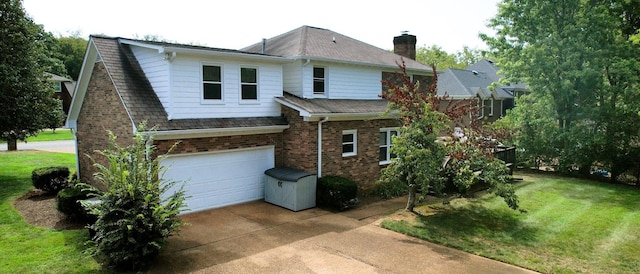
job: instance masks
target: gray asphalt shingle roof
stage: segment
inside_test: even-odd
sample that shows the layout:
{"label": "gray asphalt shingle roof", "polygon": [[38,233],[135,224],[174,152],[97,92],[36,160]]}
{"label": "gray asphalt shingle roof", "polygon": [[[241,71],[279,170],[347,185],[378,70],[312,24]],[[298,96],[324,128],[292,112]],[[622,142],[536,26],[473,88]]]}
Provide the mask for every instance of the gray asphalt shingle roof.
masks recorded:
{"label": "gray asphalt shingle roof", "polygon": [[513,98],[513,94],[511,91],[515,88],[526,88],[524,84],[511,85],[507,86],[503,85],[498,85],[491,91],[489,87],[495,82],[499,81],[501,77],[498,73],[498,69],[493,62],[486,60],[482,60],[464,69],[447,69],[439,75],[438,82],[438,95],[444,95],[446,94],[452,97],[459,97],[472,98],[479,95],[483,98],[488,98],[492,96],[497,99]]}
{"label": "gray asphalt shingle roof", "polygon": [[137,125],[144,121],[150,126],[158,126],[159,131],[172,130],[203,129],[218,128],[251,127],[283,125],[287,125],[286,121],[281,117],[224,118],[186,119],[169,120],[166,112],[133,54],[129,45],[120,43],[120,38],[113,38],[97,36],[90,37],[95,45],[104,64],[108,71],[120,97],[132,120]]}
{"label": "gray asphalt shingle roof", "polygon": [[[266,40],[265,54],[293,58],[320,60],[326,60],[340,62],[347,62],[365,64],[388,67],[393,69],[397,68],[396,62],[400,62],[401,56],[387,50],[382,49],[333,31],[326,29],[308,26],[303,26],[298,28]],[[403,58],[408,69],[428,71],[432,71],[431,67],[422,64],[414,60]],[[258,53],[262,52],[262,42],[240,49],[243,51]]]}
{"label": "gray asphalt shingle roof", "polygon": [[312,115],[317,114],[377,114],[384,113],[387,109],[388,101],[384,99],[372,100],[335,99],[316,98],[312,99],[305,99],[286,93],[285,93],[283,97],[278,97],[279,99],[284,101],[306,111]]}

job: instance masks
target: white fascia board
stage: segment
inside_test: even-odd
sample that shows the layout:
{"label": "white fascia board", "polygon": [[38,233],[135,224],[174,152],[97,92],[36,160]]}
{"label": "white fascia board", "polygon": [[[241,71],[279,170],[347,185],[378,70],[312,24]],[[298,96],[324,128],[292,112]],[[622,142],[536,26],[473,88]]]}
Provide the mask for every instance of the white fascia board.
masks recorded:
{"label": "white fascia board", "polygon": [[65,125],[69,128],[77,129],[77,122],[88,86],[97,58],[99,54],[95,45],[91,38],[88,43],[78,80],[76,83],[71,102],[69,113]]}
{"label": "white fascia board", "polygon": [[289,128],[289,125],[277,125],[273,126],[251,127],[225,128],[196,129],[186,130],[167,130],[169,131],[141,132],[144,134],[154,134],[154,140],[161,140],[186,139],[195,138],[218,137],[226,136],[249,135],[279,133]]}
{"label": "white fascia board", "polygon": [[309,116],[304,118],[304,121],[310,122],[311,121],[319,121],[327,117],[328,117],[330,121],[341,121],[364,120],[370,120],[391,119],[395,119],[399,118],[398,114],[394,112],[389,113],[383,112],[379,112],[375,113],[315,113]]}
{"label": "white fascia board", "polygon": [[120,41],[118,42],[122,43],[135,46],[140,47],[157,50],[160,53],[162,53],[164,49],[164,47],[159,45],[155,45],[138,41],[135,41],[127,39],[122,38],[118,40]]}
{"label": "white fascia board", "polygon": [[301,108],[296,105],[292,104],[285,100],[279,98],[275,98],[275,101],[281,104],[297,111],[300,113],[300,116],[307,117],[309,117],[311,114],[307,111]]}
{"label": "white fascia board", "polygon": [[267,61],[279,63],[287,63],[293,60],[288,58],[278,56],[274,56],[257,54],[250,53],[218,51],[214,49],[198,49],[178,47],[164,47],[162,52],[169,52],[184,53],[201,55],[223,57],[234,58],[238,58],[250,60],[254,60]]}

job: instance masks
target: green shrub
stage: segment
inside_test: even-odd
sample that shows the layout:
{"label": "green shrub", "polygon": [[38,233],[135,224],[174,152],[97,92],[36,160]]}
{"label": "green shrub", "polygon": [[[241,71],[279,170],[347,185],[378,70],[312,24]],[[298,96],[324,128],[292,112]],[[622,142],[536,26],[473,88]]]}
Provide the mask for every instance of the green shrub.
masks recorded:
{"label": "green shrub", "polygon": [[32,172],[32,182],[34,187],[41,190],[52,193],[56,193],[63,189],[68,187],[68,180],[70,172],[67,166],[58,166],[56,167],[47,167],[34,169]]}
{"label": "green shrub", "polygon": [[[107,166],[93,162],[99,170],[94,177],[108,188],[105,192],[97,195],[99,202],[88,207],[96,217],[96,222],[88,227],[94,232],[89,250],[91,254],[109,266],[122,270],[141,270],[149,267],[153,258],[157,256],[169,236],[179,228],[181,221],[177,217],[184,203],[184,190],[174,181],[162,181],[162,176],[164,169],[160,164],[160,160],[165,156],[154,157],[155,147],[153,143],[153,135],[136,134],[134,144],[127,147],[120,147],[115,141],[116,137],[110,132],[111,144],[111,149],[97,152],[107,159]],[[137,132],[145,132],[141,126]]]}
{"label": "green shrub", "polygon": [[75,220],[88,222],[94,219],[81,204],[80,201],[90,198],[91,194],[96,194],[96,192],[83,187],[79,184],[72,183],[70,187],[62,190],[58,192],[56,201],[57,209],[68,217]]}
{"label": "green shrub", "polygon": [[409,190],[408,186],[405,184],[400,184],[382,181],[378,181],[373,191],[374,194],[381,197],[386,199],[398,197],[408,194]]}
{"label": "green shrub", "polygon": [[317,180],[317,201],[318,205],[323,206],[342,211],[346,210],[353,207],[358,204],[357,195],[357,184],[352,180],[346,178],[335,176],[325,176]]}

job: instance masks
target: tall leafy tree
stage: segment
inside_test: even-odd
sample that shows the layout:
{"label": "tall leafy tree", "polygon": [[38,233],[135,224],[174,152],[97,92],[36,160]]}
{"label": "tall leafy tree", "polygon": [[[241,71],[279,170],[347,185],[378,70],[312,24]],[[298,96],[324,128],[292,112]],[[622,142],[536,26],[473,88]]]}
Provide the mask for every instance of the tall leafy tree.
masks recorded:
{"label": "tall leafy tree", "polygon": [[35,134],[40,130],[46,127],[43,117],[55,109],[57,102],[52,96],[53,88],[46,83],[45,72],[51,68],[42,60],[45,53],[45,44],[42,37],[41,27],[35,24],[25,14],[20,0],[7,0],[0,3],[0,56],[0,138],[7,141],[9,150],[17,150],[17,140],[24,140],[27,136]]}
{"label": "tall leafy tree", "polygon": [[489,191],[503,198],[510,208],[518,209],[518,199],[512,186],[507,184],[510,178],[505,163],[493,157],[491,153],[496,143],[484,141],[493,138],[487,138],[486,132],[478,128],[479,123],[467,124],[466,138],[458,138],[454,133],[446,142],[437,141],[438,137],[453,123],[460,125],[468,115],[476,110],[472,101],[459,101],[448,105],[442,109],[440,104],[443,97],[437,95],[437,74],[432,82],[421,88],[421,83],[412,81],[406,72],[406,68],[400,64],[401,73],[396,76],[402,81],[383,80],[383,85],[389,88],[380,95],[389,101],[389,108],[398,112],[403,125],[398,136],[393,137],[390,152],[396,156],[382,172],[379,183],[388,185],[405,187],[409,193],[406,209],[412,212],[418,197],[418,190],[425,192],[430,189],[441,195],[447,186],[452,186],[456,192],[465,193],[473,185],[483,181],[489,185]]}
{"label": "tall leafy tree", "polygon": [[554,139],[559,151],[559,168],[563,171],[573,171],[576,167],[582,172],[587,172],[596,163],[605,164],[612,172],[612,179],[629,168],[627,162],[639,145],[637,122],[640,103],[637,99],[640,87],[640,46],[632,42],[640,24],[640,0],[576,0],[554,1],[522,0],[505,0],[499,5],[499,11],[489,24],[497,33],[494,37],[480,35],[498,57],[498,64],[501,68],[506,80],[527,82],[535,92],[544,93],[550,95],[558,130],[557,135],[548,137]]}
{"label": "tall leafy tree", "polygon": [[486,56],[481,50],[469,48],[468,46],[464,46],[462,51],[460,51],[453,53],[448,53],[439,46],[435,45],[432,45],[428,47],[424,46],[418,47],[416,51],[416,60],[421,63],[428,65],[433,65],[442,70],[450,68],[454,68],[461,69],[466,67],[479,61]]}
{"label": "tall leafy tree", "polygon": [[83,60],[88,41],[85,39],[79,36],[79,33],[74,33],[69,36],[62,36],[57,38],[57,42],[58,58],[63,61],[65,67],[68,74],[73,80],[77,80],[79,76],[82,65]]}

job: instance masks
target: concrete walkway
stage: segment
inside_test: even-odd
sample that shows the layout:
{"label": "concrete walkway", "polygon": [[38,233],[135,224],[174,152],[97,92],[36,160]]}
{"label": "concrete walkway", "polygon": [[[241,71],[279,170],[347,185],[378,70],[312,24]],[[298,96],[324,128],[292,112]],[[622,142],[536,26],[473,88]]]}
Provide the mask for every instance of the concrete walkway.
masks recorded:
{"label": "concrete walkway", "polygon": [[381,228],[376,223],[379,218],[404,206],[406,198],[402,197],[342,213],[333,213],[316,208],[295,212],[260,201],[183,215],[181,219],[191,224],[183,228],[181,234],[171,238],[150,273],[536,273],[528,270],[413,238]]}
{"label": "concrete walkway", "polygon": [[[75,140],[64,140],[62,141],[55,141],[33,142],[18,142],[17,145],[18,151],[29,150],[38,150],[51,152],[70,153],[76,153],[75,148]],[[0,151],[7,151],[7,143],[3,144],[0,144]]]}

